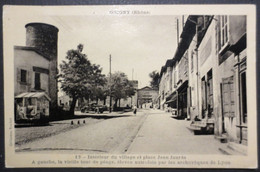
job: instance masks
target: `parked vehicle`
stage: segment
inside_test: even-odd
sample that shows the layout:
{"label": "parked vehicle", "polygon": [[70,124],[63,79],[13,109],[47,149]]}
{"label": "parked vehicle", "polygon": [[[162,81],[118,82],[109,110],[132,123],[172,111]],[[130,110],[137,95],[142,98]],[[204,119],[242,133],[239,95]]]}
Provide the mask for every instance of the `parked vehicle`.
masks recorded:
{"label": "parked vehicle", "polygon": [[103,113],[103,112],[108,110],[108,107],[104,105],[98,105],[95,103],[91,103],[93,104],[88,104],[90,105],[84,106],[85,107],[81,108],[81,112],[83,113],[87,113],[93,111],[91,112],[99,113]]}
{"label": "parked vehicle", "polygon": [[15,97],[15,122],[18,123],[45,123],[49,121],[49,103],[51,99],[50,99],[48,95],[43,92],[27,92],[20,94]]}

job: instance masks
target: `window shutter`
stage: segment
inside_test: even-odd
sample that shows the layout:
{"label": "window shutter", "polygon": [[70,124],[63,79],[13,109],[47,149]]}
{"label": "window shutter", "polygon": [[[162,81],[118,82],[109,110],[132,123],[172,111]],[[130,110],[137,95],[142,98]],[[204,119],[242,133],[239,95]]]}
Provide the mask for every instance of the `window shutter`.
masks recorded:
{"label": "window shutter", "polygon": [[232,77],[224,78],[223,79],[223,110],[224,116],[229,117],[234,117],[235,115],[235,109],[234,92],[234,86],[233,75]]}
{"label": "window shutter", "polygon": [[202,101],[202,107],[204,111],[206,108],[206,100],[205,87],[206,82],[203,80],[201,83],[201,87]]}
{"label": "window shutter", "polygon": [[17,82],[20,83],[21,81],[21,69],[19,68],[17,68]]}
{"label": "window shutter", "polygon": [[230,100],[228,99],[230,99],[229,95],[228,91],[229,92],[228,78],[224,78],[226,79],[223,79],[223,110],[224,116],[228,117],[229,113],[229,104]]}
{"label": "window shutter", "polygon": [[230,112],[230,116],[235,117],[235,99],[234,94],[235,96],[234,89],[234,81],[233,77],[234,76],[230,77],[230,83],[229,81],[230,89],[230,109],[231,107]]}

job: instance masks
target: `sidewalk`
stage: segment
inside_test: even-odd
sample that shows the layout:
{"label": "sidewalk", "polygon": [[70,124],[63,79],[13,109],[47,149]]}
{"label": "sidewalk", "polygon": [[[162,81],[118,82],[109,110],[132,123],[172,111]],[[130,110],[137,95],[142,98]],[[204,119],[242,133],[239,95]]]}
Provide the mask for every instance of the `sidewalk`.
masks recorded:
{"label": "sidewalk", "polygon": [[190,121],[181,120],[173,119],[171,113],[155,110],[147,116],[147,118],[127,152],[127,153],[131,154],[140,153],[150,153],[161,154],[159,153],[172,154],[222,154],[218,149],[222,145],[218,140],[214,139],[214,135],[195,135],[186,127],[190,125]]}

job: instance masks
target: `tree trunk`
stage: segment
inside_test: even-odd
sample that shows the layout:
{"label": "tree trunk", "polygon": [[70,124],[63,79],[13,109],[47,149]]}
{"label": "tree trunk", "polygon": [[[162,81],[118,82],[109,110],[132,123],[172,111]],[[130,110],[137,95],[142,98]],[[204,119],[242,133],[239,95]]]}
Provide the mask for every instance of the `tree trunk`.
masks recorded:
{"label": "tree trunk", "polygon": [[106,105],[106,97],[104,97],[103,101],[103,105]]}
{"label": "tree trunk", "polygon": [[117,108],[118,99],[115,99],[114,108],[114,109],[118,109]]}
{"label": "tree trunk", "polygon": [[69,114],[74,116],[75,107],[76,105],[77,97],[73,97],[72,102],[70,107]]}
{"label": "tree trunk", "polygon": [[96,98],[96,104],[98,104],[98,98]]}
{"label": "tree trunk", "polygon": [[120,100],[122,99],[119,99],[119,108],[120,106]]}

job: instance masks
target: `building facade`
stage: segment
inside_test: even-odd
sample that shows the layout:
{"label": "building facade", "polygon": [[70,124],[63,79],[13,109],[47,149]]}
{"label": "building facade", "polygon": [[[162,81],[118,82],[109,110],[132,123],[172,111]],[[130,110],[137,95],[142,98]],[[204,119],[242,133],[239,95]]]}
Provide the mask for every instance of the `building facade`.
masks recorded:
{"label": "building facade", "polygon": [[[181,116],[192,120],[191,127],[194,131],[201,130],[215,134],[216,138],[225,139],[230,142],[247,145],[247,91],[246,82],[247,78],[246,71],[246,61],[247,57],[246,48],[246,16],[223,16],[219,15],[213,16],[199,16],[189,15],[186,20],[179,39],[180,39],[177,49],[173,58],[174,62],[172,65],[172,85],[171,94],[167,97],[163,103],[167,104],[172,107],[177,109],[177,116]],[[160,85],[159,96],[162,101],[166,91],[166,69],[163,65],[160,75]]]}
{"label": "building facade", "polygon": [[138,89],[137,94],[137,107],[140,108],[148,108],[149,105],[149,108],[155,104],[156,104],[156,100],[158,96],[158,90],[156,89],[151,88],[147,86],[145,87],[144,87],[140,89]]}
{"label": "building facade", "polygon": [[14,78],[16,78],[14,91],[15,95],[25,92],[45,92],[51,99],[50,105],[50,109],[51,113],[57,108],[57,55],[57,49],[58,29],[54,26],[48,24],[40,23],[30,23],[25,26],[26,30],[26,46],[14,46]]}

